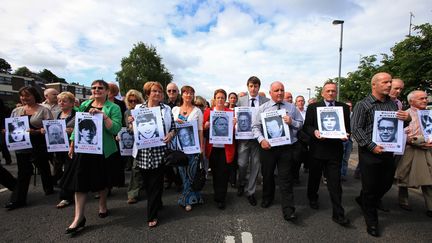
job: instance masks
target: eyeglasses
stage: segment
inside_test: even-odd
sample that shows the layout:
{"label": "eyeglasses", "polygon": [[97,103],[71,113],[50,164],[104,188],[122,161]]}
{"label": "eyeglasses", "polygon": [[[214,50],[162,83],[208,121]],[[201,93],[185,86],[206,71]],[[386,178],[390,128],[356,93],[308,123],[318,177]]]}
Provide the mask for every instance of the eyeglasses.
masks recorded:
{"label": "eyeglasses", "polygon": [[134,99],[135,100],[128,100],[129,103],[137,103],[138,101]]}
{"label": "eyeglasses", "polygon": [[177,93],[177,90],[167,90],[168,93]]}
{"label": "eyeglasses", "polygon": [[90,88],[93,90],[102,90],[105,88],[101,86],[94,86]]}
{"label": "eyeglasses", "polygon": [[380,132],[384,132],[385,130],[391,133],[396,129],[393,127],[378,127],[378,129]]}

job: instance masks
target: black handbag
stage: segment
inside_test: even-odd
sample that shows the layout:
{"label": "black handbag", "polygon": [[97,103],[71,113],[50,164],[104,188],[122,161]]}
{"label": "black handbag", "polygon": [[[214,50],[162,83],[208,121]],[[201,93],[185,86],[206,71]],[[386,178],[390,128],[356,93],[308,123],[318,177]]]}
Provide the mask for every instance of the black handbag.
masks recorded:
{"label": "black handbag", "polygon": [[177,137],[174,142],[171,143],[171,148],[169,147],[165,153],[165,156],[163,160],[163,164],[166,166],[170,166],[174,167],[181,166],[186,166],[189,164],[189,160],[186,154],[183,152],[181,146],[179,150],[178,145]]}
{"label": "black handbag", "polygon": [[194,179],[191,185],[192,190],[195,191],[201,191],[204,187],[206,180],[206,173],[205,169],[203,165],[203,156],[204,155],[200,154],[199,162],[197,166],[197,171],[196,171]]}

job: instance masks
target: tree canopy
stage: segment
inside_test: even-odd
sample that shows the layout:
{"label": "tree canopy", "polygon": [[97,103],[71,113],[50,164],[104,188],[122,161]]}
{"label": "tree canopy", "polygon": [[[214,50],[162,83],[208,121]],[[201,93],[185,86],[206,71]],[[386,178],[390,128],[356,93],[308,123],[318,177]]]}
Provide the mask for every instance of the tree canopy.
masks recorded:
{"label": "tree canopy", "polygon": [[12,70],[11,66],[10,65],[5,59],[1,58],[0,59],[0,73],[7,73],[9,74]]}
{"label": "tree canopy", "polygon": [[142,42],[137,43],[139,44],[135,44],[128,57],[121,58],[121,70],[115,74],[120,85],[120,91],[124,94],[131,89],[142,91],[143,85],[148,81],[159,81],[165,88],[168,83],[172,81],[172,76],[162,62],[162,58],[157,53],[156,48],[152,46],[148,46]]}
{"label": "tree canopy", "polygon": [[57,82],[66,83],[65,79],[61,78],[60,78],[53,73],[49,70],[48,69],[44,69],[36,75],[44,79],[49,83],[55,83]]}
{"label": "tree canopy", "polygon": [[[390,73],[394,77],[404,79],[405,87],[400,99],[405,99],[406,95],[413,90],[420,89],[429,92],[432,90],[432,25],[428,23],[414,27],[414,30],[418,31],[418,35],[408,36],[402,41],[396,44],[390,49],[391,55],[381,54],[382,60],[378,61],[377,55],[365,56],[361,58],[359,65],[356,71],[348,72],[347,77],[342,77],[340,85],[340,100],[345,101],[349,100],[355,103],[362,99],[371,92],[371,79],[374,74],[381,71]],[[315,90],[317,99],[321,97],[321,87],[316,87]],[[337,78],[330,79],[336,83]]]}
{"label": "tree canopy", "polygon": [[28,67],[22,66],[24,67],[20,67],[14,71],[16,72],[12,73],[15,75],[27,77],[33,77],[34,73],[27,68]]}

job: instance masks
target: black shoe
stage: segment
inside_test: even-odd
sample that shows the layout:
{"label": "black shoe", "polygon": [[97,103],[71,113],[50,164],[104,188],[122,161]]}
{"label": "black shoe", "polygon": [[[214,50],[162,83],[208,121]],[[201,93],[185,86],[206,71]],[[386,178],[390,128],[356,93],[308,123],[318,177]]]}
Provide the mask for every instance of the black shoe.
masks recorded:
{"label": "black shoe", "polygon": [[402,209],[408,211],[412,211],[412,210],[411,206],[410,206],[406,204],[401,204],[400,202],[399,207]]}
{"label": "black shoe", "polygon": [[252,195],[251,195],[247,197],[248,201],[251,206],[255,206],[257,205],[257,201],[253,193]]}
{"label": "black shoe", "polygon": [[217,202],[217,205],[218,209],[224,210],[226,207],[225,203],[223,202]]}
{"label": "black shoe", "polygon": [[428,210],[426,213],[426,214],[428,217],[432,217],[432,210]]}
{"label": "black shoe", "polygon": [[367,226],[367,233],[372,236],[377,237],[379,237],[379,231],[377,226]]}
{"label": "black shoe", "polygon": [[340,217],[332,217],[332,220],[336,223],[342,226],[346,227],[350,225],[350,220],[344,216]]}
{"label": "black shoe", "polygon": [[109,214],[109,210],[105,210],[107,211],[103,213],[104,212],[99,212],[98,216],[100,217],[98,218],[106,218]]}
{"label": "black shoe", "polygon": [[296,213],[295,215],[295,210],[291,210],[293,211],[290,213],[285,214],[284,212],[284,219],[287,221],[294,222],[297,218]]}
{"label": "black shoe", "polygon": [[309,202],[310,208],[317,210],[319,209],[319,205],[318,201],[311,201]]}
{"label": "black shoe", "polygon": [[377,207],[377,209],[382,211],[385,212],[390,212],[390,209],[384,206],[382,202],[380,201]]}
{"label": "black shoe", "polygon": [[262,209],[263,208],[267,208],[271,206],[272,202],[268,200],[263,200],[261,204]]}
{"label": "black shoe", "polygon": [[20,208],[26,206],[26,204],[24,203],[12,202],[8,202],[4,207],[9,211]]}
{"label": "black shoe", "polygon": [[244,191],[244,186],[239,185],[238,187],[237,196],[239,196],[239,197],[243,195]]}
{"label": "black shoe", "polygon": [[82,228],[86,227],[85,226],[86,220],[85,216],[78,224],[76,227],[72,228],[67,228],[65,232],[65,234],[71,234],[75,233]]}

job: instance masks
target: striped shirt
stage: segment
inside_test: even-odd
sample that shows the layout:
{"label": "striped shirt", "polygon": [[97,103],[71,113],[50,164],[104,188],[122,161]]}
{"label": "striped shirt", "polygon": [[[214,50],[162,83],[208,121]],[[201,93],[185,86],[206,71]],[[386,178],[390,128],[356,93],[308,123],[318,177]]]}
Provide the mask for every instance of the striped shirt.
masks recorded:
{"label": "striped shirt", "polygon": [[387,96],[384,102],[377,99],[371,94],[370,94],[356,104],[353,110],[351,122],[352,135],[357,142],[360,147],[364,147],[372,151],[378,145],[372,141],[373,126],[374,120],[374,115],[375,111],[397,111],[398,109],[397,105]]}

